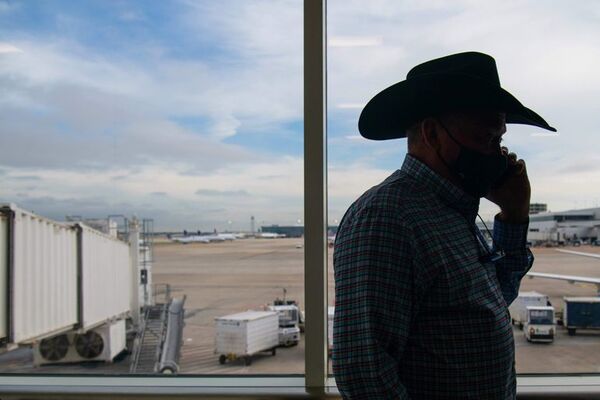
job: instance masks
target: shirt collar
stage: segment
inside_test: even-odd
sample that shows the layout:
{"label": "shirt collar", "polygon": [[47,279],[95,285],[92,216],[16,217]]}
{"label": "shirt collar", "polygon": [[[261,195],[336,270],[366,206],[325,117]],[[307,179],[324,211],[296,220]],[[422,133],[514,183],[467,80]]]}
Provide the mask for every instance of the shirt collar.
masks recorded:
{"label": "shirt collar", "polygon": [[465,216],[470,221],[474,221],[478,212],[480,200],[470,195],[454,184],[434,171],[428,166],[410,154],[407,154],[401,168],[402,172],[416,180],[421,185],[437,194],[445,203]]}

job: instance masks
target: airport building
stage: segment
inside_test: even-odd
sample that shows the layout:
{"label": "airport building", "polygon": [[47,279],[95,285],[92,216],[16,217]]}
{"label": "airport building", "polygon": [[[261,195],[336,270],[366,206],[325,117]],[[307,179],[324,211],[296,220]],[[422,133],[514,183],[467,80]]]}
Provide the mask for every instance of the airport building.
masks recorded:
{"label": "airport building", "polygon": [[558,212],[546,212],[530,215],[528,240],[534,244],[545,242],[552,242],[556,243],[577,241],[578,240],[591,243],[600,239],[600,208],[588,208],[590,209],[573,210]]}
{"label": "airport building", "polygon": [[272,233],[281,235],[285,235],[287,237],[302,237],[304,234],[304,226],[286,226],[273,225],[269,226],[261,226],[261,233]]}
{"label": "airport building", "polygon": [[[297,225],[295,226],[288,226],[272,225],[270,226],[261,226],[261,233],[269,233],[282,234],[288,237],[304,237],[304,226]],[[328,235],[334,235],[337,231],[338,226],[328,226]]]}
{"label": "airport building", "polygon": [[535,214],[547,212],[547,204],[543,203],[531,203],[529,209],[529,213],[531,214]]}

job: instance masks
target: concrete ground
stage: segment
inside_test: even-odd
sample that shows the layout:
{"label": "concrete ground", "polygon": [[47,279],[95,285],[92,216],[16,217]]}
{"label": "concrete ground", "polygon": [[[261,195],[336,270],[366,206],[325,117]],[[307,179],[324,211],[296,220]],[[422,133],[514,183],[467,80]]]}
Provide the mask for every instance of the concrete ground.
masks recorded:
{"label": "concrete ground", "polygon": [[[303,248],[297,248],[303,239],[281,239],[248,239],[231,242],[204,244],[163,244],[155,246],[154,283],[171,283],[176,295],[186,295],[187,315],[181,363],[182,373],[192,374],[287,373],[304,373],[304,340],[296,347],[278,349],[276,357],[266,353],[255,356],[250,366],[245,366],[242,360],[219,365],[218,354],[214,354],[215,344],[214,318],[251,309],[257,309],[283,295],[283,287],[287,288],[287,297],[299,301],[302,307],[304,303]],[[517,350],[516,360],[518,373],[600,372],[600,331],[579,331],[575,337],[568,336],[562,327],[558,327],[556,341],[551,344],[527,343],[522,331],[515,327],[514,331]],[[560,253],[551,248],[534,248],[535,260],[533,271],[600,277],[600,260],[591,258]],[[595,286],[570,284],[566,282],[540,279],[523,279],[521,290],[533,290],[549,295],[556,308],[561,309],[563,296],[597,296]],[[333,304],[334,293],[331,251],[329,257],[329,304]],[[600,253],[600,248],[583,246],[571,250]]]}
{"label": "concrete ground", "polygon": [[[276,356],[266,353],[255,354],[251,366],[245,366],[242,359],[221,365],[218,361],[219,355],[215,353],[215,327],[214,318],[251,309],[259,309],[283,294],[283,288],[287,288],[287,298],[297,300],[304,307],[304,251],[301,239],[248,239],[209,244],[195,243],[185,245],[164,241],[155,243],[154,283],[167,283],[171,285],[174,297],[186,295],[186,316],[180,365],[182,374],[304,374],[304,345],[303,334],[299,345],[288,348],[278,348]],[[569,373],[600,372],[600,331],[578,331],[576,337],[568,336],[562,327],[558,327],[556,340],[552,344],[527,343],[522,331],[515,327],[516,361],[518,373]],[[112,364],[99,363],[83,365],[32,367],[30,349],[21,349],[0,356],[0,373],[14,372],[29,373],[74,373],[127,374],[129,357],[123,356]],[[591,258],[560,253],[551,248],[534,248],[535,260],[533,271],[600,277],[600,260]],[[563,296],[597,296],[596,286],[575,285],[560,281],[527,278],[522,281],[521,291],[533,290],[549,295],[554,306],[561,311]],[[331,251],[329,257],[329,304],[333,304],[334,286]],[[600,247],[581,246],[570,250],[600,253]]]}

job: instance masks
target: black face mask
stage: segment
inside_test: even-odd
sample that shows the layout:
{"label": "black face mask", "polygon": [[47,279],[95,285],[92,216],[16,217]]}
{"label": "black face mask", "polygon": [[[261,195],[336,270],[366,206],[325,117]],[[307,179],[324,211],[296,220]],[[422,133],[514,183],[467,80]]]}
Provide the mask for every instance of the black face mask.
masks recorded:
{"label": "black face mask", "polygon": [[476,198],[484,197],[492,188],[499,185],[508,169],[508,158],[501,154],[497,154],[489,155],[472,150],[462,145],[453,137],[445,126],[440,121],[440,125],[445,129],[449,136],[460,148],[460,152],[456,161],[451,166],[438,154],[440,158],[449,169],[457,174],[461,179],[463,183],[465,192]]}

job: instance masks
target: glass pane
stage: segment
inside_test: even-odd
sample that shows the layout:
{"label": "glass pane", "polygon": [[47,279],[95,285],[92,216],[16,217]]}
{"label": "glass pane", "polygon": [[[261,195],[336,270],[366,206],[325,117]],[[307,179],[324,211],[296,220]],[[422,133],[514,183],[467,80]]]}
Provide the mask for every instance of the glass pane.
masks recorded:
{"label": "glass pane", "polygon": [[121,374],[136,373],[225,374],[304,374],[303,312],[304,308],[303,261],[302,3],[298,1],[97,1],[0,1],[0,203],[14,203],[3,208],[0,223],[0,337],[3,341],[0,372]]}
{"label": "glass pane", "polygon": [[[411,68],[425,61],[451,54],[472,50],[490,54],[496,59],[501,85],[559,129],[557,135],[532,126],[509,124],[503,144],[526,161],[532,191],[528,240],[535,259],[531,272],[560,275],[523,279],[520,289],[521,296],[511,306],[517,373],[545,373],[596,372],[600,363],[595,350],[600,342],[600,313],[597,300],[600,276],[597,270],[600,240],[600,198],[597,190],[600,180],[597,150],[600,140],[596,132],[600,83],[595,67],[600,59],[597,39],[600,34],[600,9],[595,1],[569,2],[565,1],[453,2],[428,1],[410,2],[376,1],[370,2],[331,0],[328,5],[328,100],[329,216],[331,225],[338,225],[349,206],[362,194],[401,167],[406,154],[406,139],[375,141],[364,139],[358,132],[359,115],[366,103],[378,92],[404,79]],[[498,207],[483,198],[478,212],[491,231]],[[334,307],[333,268],[330,263],[329,304]],[[534,291],[537,300],[530,304],[521,298]],[[485,225],[477,222],[482,234],[492,244]],[[539,344],[550,337],[552,344]],[[543,310],[528,309],[538,306]]]}

